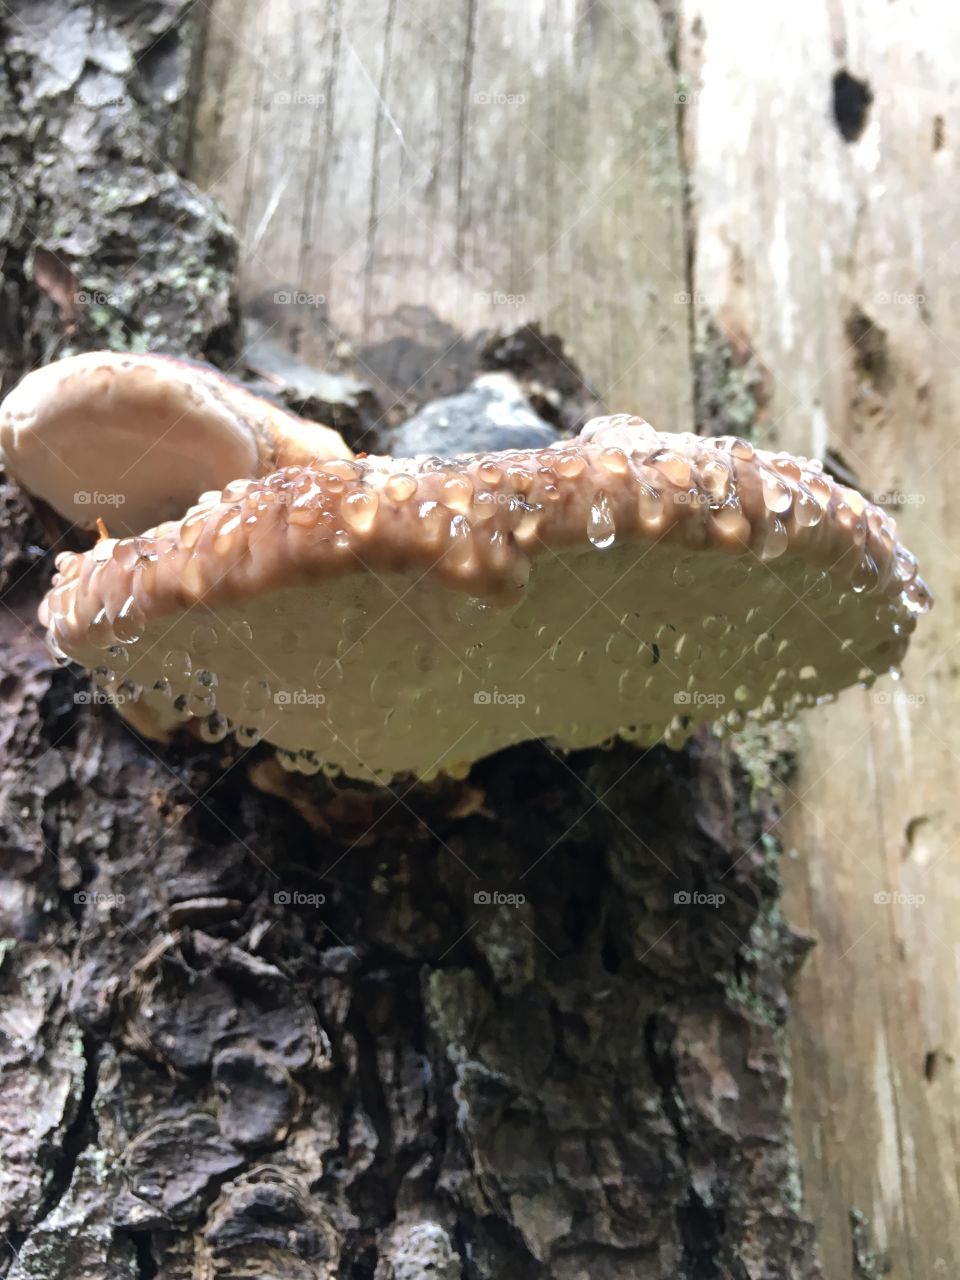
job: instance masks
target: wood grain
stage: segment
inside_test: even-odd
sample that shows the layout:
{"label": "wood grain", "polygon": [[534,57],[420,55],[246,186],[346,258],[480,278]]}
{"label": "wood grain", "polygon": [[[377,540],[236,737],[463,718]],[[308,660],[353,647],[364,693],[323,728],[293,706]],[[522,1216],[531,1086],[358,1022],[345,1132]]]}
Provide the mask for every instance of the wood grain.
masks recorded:
{"label": "wood grain", "polygon": [[406,332],[413,307],[453,325],[454,337],[535,318],[564,336],[572,354],[613,408],[637,408],[675,430],[691,427],[690,307],[674,299],[686,289],[682,181],[677,152],[675,86],[658,11],[652,0],[614,0],[576,13],[571,5],[466,1],[456,4],[369,0],[353,5],[313,0],[279,0],[268,7],[221,0],[214,6],[196,132],[194,178],[221,199],[242,235],[245,256],[244,293],[265,308],[278,290],[323,296],[326,302],[299,316],[301,350],[317,349],[332,329],[358,347]]}
{"label": "wood grain", "polygon": [[[960,344],[960,215],[955,200],[960,119],[955,100],[960,17],[880,0],[786,7],[748,0],[734,25],[722,0],[697,0],[684,8],[681,57],[694,90],[684,139],[692,169],[698,325],[713,317],[738,348],[756,354],[773,393],[758,435],[766,443],[813,455],[835,450],[867,491],[885,499],[938,594],[937,608],[920,628],[901,681],[847,693],[838,704],[807,716],[800,729],[800,775],[790,783],[781,837],[796,852],[788,878],[787,913],[819,942],[799,979],[793,1024],[796,1120],[804,1157],[808,1212],[818,1221],[827,1275],[850,1276],[853,1252],[848,1210],[865,1212],[898,1277],[921,1280],[958,1274],[960,1239],[956,1063],[960,876],[958,815],[956,466]],[[832,79],[843,68],[868,84],[872,97],[859,139],[845,142],[833,118]]]}

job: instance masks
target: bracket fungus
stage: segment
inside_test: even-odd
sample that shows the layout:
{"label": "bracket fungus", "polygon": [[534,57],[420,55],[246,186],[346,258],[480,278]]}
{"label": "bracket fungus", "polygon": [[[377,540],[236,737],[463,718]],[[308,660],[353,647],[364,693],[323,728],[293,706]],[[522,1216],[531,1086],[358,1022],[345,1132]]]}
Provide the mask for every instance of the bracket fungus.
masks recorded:
{"label": "bracket fungus", "polygon": [[746,720],[784,718],[851,685],[896,669],[931,596],[887,514],[828,477],[818,462],[757,450],[741,439],[660,434],[640,418],[623,415],[593,420],[576,439],[541,448],[443,459],[337,458],[234,479],[174,519],[130,537],[105,537],[85,554],[63,553],[40,615],[55,654],[84,665],[118,701],[133,700],[164,726],[198,717],[204,739],[272,742],[286,768],[386,781],[397,775],[463,774],[473,761],[520,740],[542,738],[567,751],[615,738],[678,746],[703,722],[729,733]]}
{"label": "bracket fungus", "polygon": [[167,356],[96,352],[69,357],[29,373],[6,398],[0,410],[0,451],[9,474],[28,492],[43,499],[70,522],[91,530],[108,509],[114,531],[133,535],[158,522],[179,516],[201,493],[240,477],[264,476],[279,467],[329,457],[351,458],[352,454],[337,431],[294,416],[207,366]]}

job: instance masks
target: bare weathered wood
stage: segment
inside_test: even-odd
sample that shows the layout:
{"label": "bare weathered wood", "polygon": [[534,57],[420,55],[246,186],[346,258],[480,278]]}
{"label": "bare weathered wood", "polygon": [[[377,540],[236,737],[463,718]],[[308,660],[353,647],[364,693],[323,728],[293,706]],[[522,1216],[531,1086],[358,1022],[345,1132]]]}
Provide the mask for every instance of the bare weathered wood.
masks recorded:
{"label": "bare weathered wood", "polygon": [[[742,3],[735,23],[722,0],[692,0],[684,6],[680,53],[692,94],[685,115],[685,145],[693,181],[698,337],[705,344],[716,326],[734,350],[762,371],[765,402],[756,437],[764,443],[842,461],[862,487],[894,511],[907,542],[918,553],[940,598],[909,656],[902,681],[847,695],[800,726],[799,775],[787,789],[782,837],[795,850],[787,898],[789,916],[816,936],[819,944],[799,981],[794,1022],[795,1103],[810,1209],[818,1221],[828,1275],[849,1276],[855,1252],[848,1211],[862,1210],[897,1276],[918,1280],[955,1275],[960,1267],[960,1207],[957,1075],[958,849],[957,613],[954,588],[958,566],[955,491],[960,340],[960,216],[955,199],[960,128],[955,88],[960,26],[956,13],[866,0],[794,6]],[[834,115],[833,79],[844,70],[865,89],[840,102],[842,131]]]}
{"label": "bare weathered wood", "polygon": [[219,0],[214,7],[196,128],[193,174],[200,185],[220,198],[240,231],[243,247],[243,295],[284,332],[290,307],[272,305],[276,293],[326,300],[298,308],[296,340],[301,351],[324,351],[332,332],[344,335],[362,357],[372,345],[415,334],[429,314],[452,326],[445,348],[481,328],[509,327],[530,318],[563,335],[574,357],[612,407],[637,407],[665,428],[688,429],[692,422],[683,224],[683,184],[677,160],[675,85],[659,13],[653,0],[614,0],[579,13],[561,4],[457,3],[291,0],[255,7],[242,0]]}

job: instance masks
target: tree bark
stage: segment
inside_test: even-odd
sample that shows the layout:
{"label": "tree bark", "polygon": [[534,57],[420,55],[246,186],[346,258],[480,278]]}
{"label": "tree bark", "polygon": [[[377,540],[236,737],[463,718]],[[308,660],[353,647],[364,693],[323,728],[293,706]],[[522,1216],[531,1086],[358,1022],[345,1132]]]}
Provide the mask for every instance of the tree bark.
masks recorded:
{"label": "tree bark", "polygon": [[[4,487],[0,532],[4,711],[0,740],[3,950],[0,971],[0,1206],[9,1280],[91,1277],[246,1277],[477,1280],[701,1280],[821,1277],[812,1227],[805,1221],[788,1113],[785,986],[806,947],[779,916],[775,802],[760,778],[789,764],[770,741],[733,747],[704,734],[679,753],[618,746],[562,758],[541,743],[522,746],[478,764],[467,781],[382,788],[281,774],[267,749],[148,744],[92,699],[84,679],[46,656],[34,612],[51,573],[56,538],[11,486]],[[71,350],[102,346],[175,351],[232,366],[239,351],[235,239],[215,206],[179,174],[189,145],[191,81],[203,7],[176,0],[115,6],[35,0],[4,16],[0,157],[16,188],[4,201],[3,378]],[[524,362],[520,344],[498,348],[500,363]]]}

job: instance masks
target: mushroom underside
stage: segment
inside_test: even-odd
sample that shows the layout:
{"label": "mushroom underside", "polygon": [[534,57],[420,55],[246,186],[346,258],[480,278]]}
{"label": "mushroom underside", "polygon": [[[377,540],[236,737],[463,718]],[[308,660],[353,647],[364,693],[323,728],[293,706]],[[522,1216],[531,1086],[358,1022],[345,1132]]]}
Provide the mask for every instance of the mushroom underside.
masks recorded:
{"label": "mushroom underside", "polygon": [[683,557],[674,546],[626,544],[604,549],[568,550],[535,559],[526,591],[513,607],[501,607],[444,587],[422,571],[349,574],[304,586],[288,586],[211,610],[204,603],[149,620],[134,644],[76,647],[70,655],[92,669],[112,700],[138,699],[166,723],[199,718],[203,737],[215,742],[233,731],[245,746],[263,737],[281,748],[282,763],[305,772],[326,771],[379,781],[407,772],[422,778],[463,771],[470,762],[516,742],[541,737],[565,751],[595,745],[619,735],[649,746],[661,738],[677,747],[704,721],[739,729],[747,715],[765,720],[788,717],[828,695],[897,666],[914,622],[904,606],[881,601],[872,607],[828,573],[786,556],[774,562],[702,550]]}

